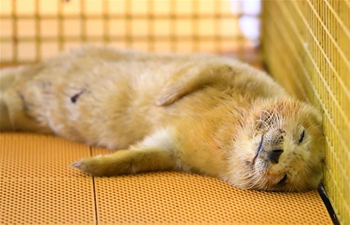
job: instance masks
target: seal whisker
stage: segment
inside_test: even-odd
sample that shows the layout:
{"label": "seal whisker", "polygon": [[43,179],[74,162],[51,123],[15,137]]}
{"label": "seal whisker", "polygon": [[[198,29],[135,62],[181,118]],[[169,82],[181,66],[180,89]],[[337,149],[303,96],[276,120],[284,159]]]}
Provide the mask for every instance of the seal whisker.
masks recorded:
{"label": "seal whisker", "polygon": [[256,185],[261,183],[261,182],[263,178],[264,177],[257,173],[254,173],[253,179],[250,179],[256,182],[252,183],[250,187],[249,188],[249,189],[256,188]]}

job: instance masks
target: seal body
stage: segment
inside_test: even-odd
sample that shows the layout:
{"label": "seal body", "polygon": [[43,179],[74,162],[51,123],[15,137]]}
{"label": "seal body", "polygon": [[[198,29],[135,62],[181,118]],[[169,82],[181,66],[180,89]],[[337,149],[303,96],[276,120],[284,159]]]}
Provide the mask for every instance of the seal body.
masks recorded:
{"label": "seal body", "polygon": [[244,189],[259,189],[276,191],[301,191],[316,188],[322,179],[322,165],[324,158],[324,137],[322,133],[321,116],[312,106],[288,96],[285,91],[266,74],[236,60],[212,55],[194,54],[185,55],[144,53],[103,48],[89,47],[61,54],[38,64],[2,70],[0,77],[0,127],[1,131],[27,131],[53,134],[69,139],[93,145],[103,146],[117,151],[113,154],[82,159],[71,165],[95,176],[109,176],[159,170],[177,170],[202,174],[216,177]]}

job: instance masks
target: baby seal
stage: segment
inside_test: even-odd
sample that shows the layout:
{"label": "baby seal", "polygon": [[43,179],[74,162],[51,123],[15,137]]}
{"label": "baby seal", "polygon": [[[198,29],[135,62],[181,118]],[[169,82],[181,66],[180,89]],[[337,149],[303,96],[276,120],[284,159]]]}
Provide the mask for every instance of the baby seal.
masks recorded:
{"label": "baby seal", "polygon": [[1,131],[25,131],[52,134],[91,145],[103,146],[117,151],[111,154],[82,159],[76,162],[72,166],[94,176],[110,176],[151,171],[174,170],[196,173],[219,178],[242,189],[254,189],[272,191],[302,191],[317,188],[323,176],[324,146],[324,138],[320,114],[310,105],[288,96],[285,91],[266,74],[236,60],[212,55],[194,54],[185,55],[165,54],[155,54],[116,50],[109,48],[88,47],[59,55],[37,64],[1,70],[0,121]]}

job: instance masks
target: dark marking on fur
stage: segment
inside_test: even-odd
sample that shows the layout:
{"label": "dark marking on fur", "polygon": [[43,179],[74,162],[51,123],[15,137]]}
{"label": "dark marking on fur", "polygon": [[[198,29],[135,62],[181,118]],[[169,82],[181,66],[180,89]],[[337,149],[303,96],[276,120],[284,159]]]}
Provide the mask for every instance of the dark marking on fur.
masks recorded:
{"label": "dark marking on fur", "polygon": [[71,97],[71,101],[72,103],[76,103],[78,98],[81,97],[79,96],[85,92],[85,89],[83,89],[83,90],[76,94]]}

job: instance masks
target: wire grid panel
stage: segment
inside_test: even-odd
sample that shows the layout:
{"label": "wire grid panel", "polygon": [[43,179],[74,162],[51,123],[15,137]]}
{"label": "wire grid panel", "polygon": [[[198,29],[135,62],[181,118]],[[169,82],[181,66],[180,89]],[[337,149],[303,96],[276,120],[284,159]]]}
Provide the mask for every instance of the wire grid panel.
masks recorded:
{"label": "wire grid panel", "polygon": [[333,206],[342,224],[350,224],[350,164],[350,81],[349,77],[350,71],[350,1],[322,1],[308,0],[306,1],[263,1],[263,40],[264,56],[271,73],[291,92],[302,98],[307,98],[318,107],[323,113],[324,132],[326,137],[326,163],[324,184]]}
{"label": "wire grid panel", "polygon": [[184,52],[203,51],[220,53],[234,51],[250,43],[243,36],[238,27],[239,9],[235,9],[235,15],[231,10],[230,0],[99,0],[1,0],[0,8],[1,18],[0,40],[1,54],[1,64],[9,63],[14,64],[37,61],[41,59],[55,54],[61,50],[79,46],[86,43],[95,44],[107,44],[122,48],[128,48],[151,51],[163,51]]}

